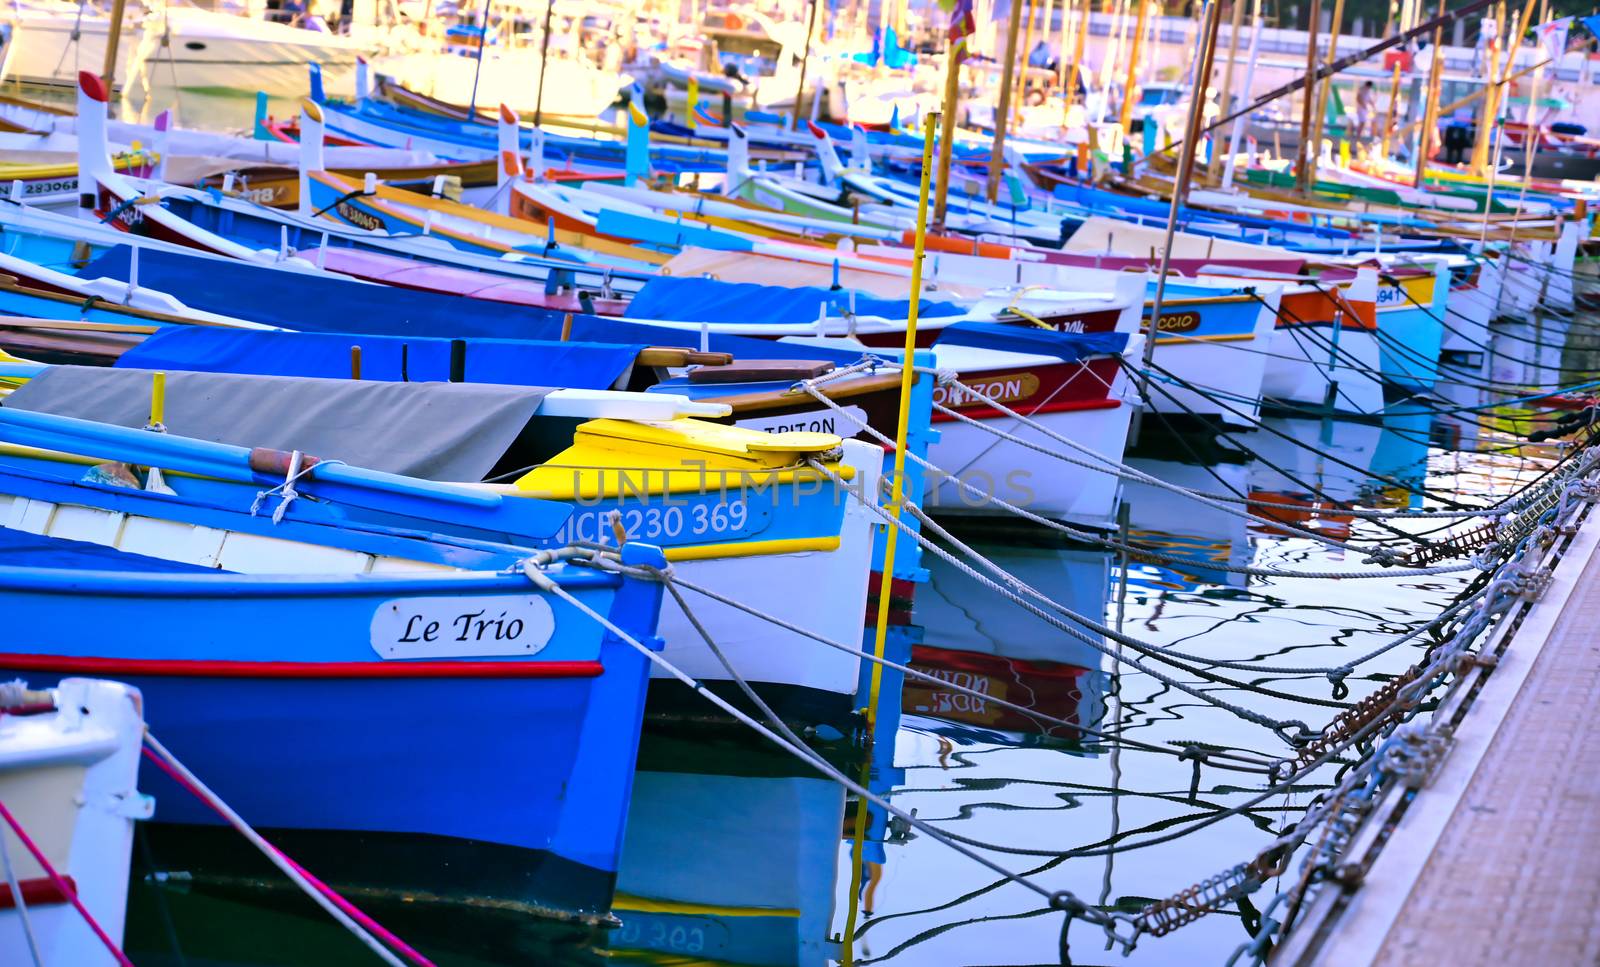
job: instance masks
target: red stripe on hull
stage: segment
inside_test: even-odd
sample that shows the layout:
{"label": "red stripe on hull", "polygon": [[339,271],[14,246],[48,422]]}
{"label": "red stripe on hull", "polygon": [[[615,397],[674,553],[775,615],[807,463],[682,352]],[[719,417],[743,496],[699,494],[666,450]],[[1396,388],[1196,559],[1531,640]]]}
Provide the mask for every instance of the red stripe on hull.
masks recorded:
{"label": "red stripe on hull", "polygon": [[373,679],[452,678],[513,679],[598,677],[604,670],[599,661],[569,661],[549,662],[505,661],[301,662],[146,659],[0,653],[0,667],[18,670],[114,676],[201,677],[287,679]]}
{"label": "red stripe on hull", "polygon": [[[1008,408],[1025,415],[1083,410],[1110,409],[1120,405],[1120,401],[1108,396],[1118,374],[1118,357],[1104,355],[1078,363],[1058,363],[975,373],[959,373],[960,382],[977,390]],[[933,401],[952,408],[963,415],[978,418],[992,418],[1004,415],[979,398],[968,395],[959,386],[936,386]],[[934,421],[950,421],[953,417],[934,411]]]}
{"label": "red stripe on hull", "polygon": [[[1075,412],[1114,409],[1122,405],[1120,401],[1109,399],[1073,401],[1052,403],[1017,411],[1029,416],[1065,412]],[[962,415],[977,419],[1009,419],[1008,415],[998,410],[986,406],[975,409],[961,409]],[[931,418],[932,423],[956,422],[956,418],[936,411]]]}
{"label": "red stripe on hull", "polygon": [[[17,885],[20,889],[24,904],[29,907],[67,903],[70,897],[63,893],[53,880],[46,876],[19,880]],[[0,910],[12,909],[15,905],[15,897],[10,889],[0,888]],[[63,875],[61,879],[74,896],[77,892],[75,880],[70,876]]]}

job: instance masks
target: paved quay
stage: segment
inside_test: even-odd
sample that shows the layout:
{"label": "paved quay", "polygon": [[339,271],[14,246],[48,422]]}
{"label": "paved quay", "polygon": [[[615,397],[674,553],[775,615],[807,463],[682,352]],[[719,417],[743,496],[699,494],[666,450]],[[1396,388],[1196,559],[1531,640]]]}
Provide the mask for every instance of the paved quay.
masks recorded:
{"label": "paved quay", "polygon": [[1409,805],[1314,961],[1326,965],[1374,964],[1389,967],[1528,964],[1552,967],[1600,964],[1600,743],[1594,733],[1600,695],[1600,514],[1589,513],[1556,566],[1545,594],[1524,614],[1498,664],[1457,726],[1453,743],[1436,774]]}

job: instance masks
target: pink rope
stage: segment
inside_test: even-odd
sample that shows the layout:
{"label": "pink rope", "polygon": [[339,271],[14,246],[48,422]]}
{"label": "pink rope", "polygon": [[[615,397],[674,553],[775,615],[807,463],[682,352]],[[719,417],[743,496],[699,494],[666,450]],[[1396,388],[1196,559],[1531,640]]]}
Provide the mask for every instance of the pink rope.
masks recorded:
{"label": "pink rope", "polygon": [[[278,857],[284,861],[333,904],[363,927],[387,943],[402,955],[419,967],[437,967],[433,962],[365,913],[268,841],[267,846]],[[144,755],[177,783],[224,818],[228,818],[215,801],[208,797],[146,746],[142,750]]]}
{"label": "pink rope", "polygon": [[51,880],[55,887],[74,907],[92,931],[122,967],[134,967],[133,963],[119,948],[78,898],[77,893],[53,867],[40,849],[24,830],[5,804],[0,801],[0,814]]}

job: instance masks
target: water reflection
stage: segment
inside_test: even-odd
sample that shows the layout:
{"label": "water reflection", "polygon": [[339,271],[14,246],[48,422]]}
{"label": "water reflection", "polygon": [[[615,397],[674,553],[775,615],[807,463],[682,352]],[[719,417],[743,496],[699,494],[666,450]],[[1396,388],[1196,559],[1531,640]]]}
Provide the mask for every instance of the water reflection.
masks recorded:
{"label": "water reflection", "polygon": [[[1150,439],[1134,466],[1183,488],[1290,504],[1241,515],[1181,498],[1153,485],[1128,484],[1129,537],[1171,559],[1122,564],[1118,553],[1034,531],[997,531],[992,521],[961,538],[1040,592],[1072,610],[1105,622],[1184,658],[1185,669],[1143,658],[1170,680],[1124,665],[1016,607],[933,555],[917,600],[912,665],[977,697],[913,679],[903,691],[901,729],[864,763],[833,749],[837,764],[940,830],[1012,849],[981,852],[1050,890],[1068,890],[1106,909],[1135,910],[1255,855],[1331,781],[1331,769],[1238,815],[1223,815],[1263,787],[1257,772],[1178,755],[1195,742],[1275,758],[1286,749],[1270,732],[1206,701],[1215,697],[1268,715],[1321,725],[1417,659],[1423,645],[1413,642],[1363,666],[1340,701],[1322,673],[1229,669],[1216,662],[1253,661],[1297,670],[1337,665],[1437,613],[1465,583],[1456,575],[1345,582],[1245,576],[1244,565],[1315,571],[1362,566],[1358,556],[1317,543],[1288,525],[1309,525],[1325,536],[1364,542],[1393,537],[1379,524],[1348,513],[1352,507],[1421,506],[1404,484],[1444,494],[1503,493],[1541,468],[1518,451],[1475,456],[1428,444],[1453,439],[1415,409],[1368,424],[1277,417],[1268,429],[1216,438]],[[650,730],[644,741],[618,886],[616,930],[593,933],[536,921],[435,921],[402,910],[389,924],[442,964],[599,963],[817,965],[839,961],[848,945],[857,964],[1048,963],[1057,956],[1062,918],[1040,895],[993,874],[876,807],[866,809],[796,760],[749,737]],[[129,923],[134,960],[142,964],[332,964],[359,961],[362,951],[308,902],[281,888],[224,890],[173,880],[137,883]],[[1249,904],[1211,915],[1165,938],[1146,940],[1127,963],[1164,965],[1223,960],[1245,936]],[[1093,929],[1078,923],[1070,934],[1075,962],[1118,963]],[[995,702],[1008,701],[1065,722],[1046,725]],[[852,847],[858,814],[866,831],[858,869]],[[1205,821],[1204,830],[1145,846]]]}
{"label": "water reflection", "polygon": [[845,825],[845,790],[779,750],[761,747],[754,738],[718,741],[655,735],[643,742],[613,910],[623,923],[610,937],[612,960],[629,963],[692,963],[819,967],[835,957],[835,945],[828,941],[839,845]]}
{"label": "water reflection", "polygon": [[[944,689],[924,680],[908,679],[904,691],[902,712],[980,729],[998,738],[1043,737],[1075,743],[1083,734],[1069,725],[1098,722],[1103,714],[1105,681],[1100,652],[1089,644],[1066,635],[1018,606],[996,606],[994,593],[933,554],[928,556],[929,582],[919,590],[915,617],[924,630],[924,641],[913,649],[912,667],[965,688],[1047,714],[1069,723],[1044,726],[1028,715],[973,695]],[[1053,545],[1047,535],[1036,535],[1036,545],[1020,546],[973,540],[969,545],[1051,599],[1096,620],[1103,620],[1111,571],[1107,552]]]}

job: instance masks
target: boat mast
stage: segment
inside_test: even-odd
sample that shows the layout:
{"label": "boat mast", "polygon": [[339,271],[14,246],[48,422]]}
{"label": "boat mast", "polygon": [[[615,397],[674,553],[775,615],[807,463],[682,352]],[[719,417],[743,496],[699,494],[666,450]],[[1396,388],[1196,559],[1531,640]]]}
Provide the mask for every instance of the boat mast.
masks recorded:
{"label": "boat mast", "polygon": [[[1503,68],[1500,62],[1501,46],[1497,36],[1494,49],[1472,155],[1472,171],[1481,175],[1487,168],[1490,138],[1500,116],[1500,100],[1503,87],[1508,81],[1514,67],[1518,46],[1532,16],[1534,0],[1527,0],[1519,16],[1515,27],[1508,36],[1506,56]],[[1504,28],[1505,5],[1502,1],[1496,5],[1496,32]]]}
{"label": "boat mast", "polygon": [[1330,91],[1333,87],[1334,65],[1338,58],[1338,43],[1342,30],[1342,22],[1345,0],[1336,0],[1331,23],[1328,49],[1324,63],[1325,77],[1317,88],[1317,107],[1312,119],[1313,131],[1312,139],[1313,149],[1308,156],[1309,183],[1315,183],[1317,165],[1320,159],[1320,147],[1326,116],[1326,107]]}
{"label": "boat mast", "polygon": [[[1259,55],[1259,41],[1263,26],[1263,19],[1261,10],[1262,0],[1255,0],[1252,15],[1252,32],[1243,84],[1246,99],[1248,99],[1254,77]],[[1230,124],[1229,144],[1221,186],[1225,190],[1230,190],[1233,184],[1235,167],[1241,138],[1249,119],[1235,117]]]}
{"label": "boat mast", "polygon": [[1123,128],[1125,138],[1131,136],[1131,128],[1132,114],[1135,100],[1134,95],[1144,30],[1148,18],[1149,0],[1134,0],[1138,5],[1137,20],[1132,39],[1118,124]]}
{"label": "boat mast", "polygon": [[1008,128],[1015,125],[1026,95],[1032,50],[1034,45],[1035,22],[1034,11],[1041,6],[1048,8],[1048,0],[1041,3],[1037,0],[1028,0],[1025,17],[1026,28],[1021,51],[1021,63],[1011,110],[1008,120]]}
{"label": "boat mast", "polygon": [[[1179,212],[1186,202],[1196,148],[1204,113],[1204,101],[1209,82],[1220,21],[1220,0],[1207,0],[1202,28],[1198,34],[1200,55],[1193,76],[1191,97],[1184,138],[1171,197],[1149,323],[1146,328],[1140,376],[1140,399],[1148,401],[1150,375],[1154,349],[1158,334],[1173,243]],[[1129,446],[1138,442],[1143,404],[1132,415],[1129,434]]]}
{"label": "boat mast", "polygon": [[[1218,97],[1220,110],[1226,111],[1231,105],[1232,85],[1238,52],[1239,38],[1243,16],[1243,0],[1232,0],[1230,27],[1230,48]],[[1208,178],[1215,180],[1221,167],[1223,154],[1213,147],[1208,166]],[[1238,128],[1237,120],[1230,128],[1230,152],[1235,148],[1232,135]]]}
{"label": "boat mast", "polygon": [[986,197],[991,204],[997,200],[1002,170],[1004,143],[1010,107],[1021,19],[1025,14],[1022,5],[1023,0],[1011,0],[1007,29],[1007,38],[1002,63],[1002,75],[998,102],[993,119],[994,134],[986,184]]}
{"label": "boat mast", "polygon": [[790,126],[792,130],[797,128],[805,84],[809,58],[816,22],[819,0],[811,0],[807,27],[800,64],[798,82],[795,94],[793,110],[791,114]]}
{"label": "boat mast", "polygon": [[1309,192],[1312,184],[1309,159],[1314,150],[1310,143],[1313,111],[1315,106],[1317,85],[1316,63],[1317,41],[1320,17],[1320,0],[1312,0],[1308,26],[1308,41],[1306,61],[1306,87],[1303,92],[1302,118],[1296,160],[1296,187],[1302,192]]}
{"label": "boat mast", "polygon": [[952,157],[956,115],[960,94],[960,71],[975,24],[970,0],[956,0],[947,32],[947,68],[941,113],[934,211],[931,223],[942,229],[946,217],[950,169]]}
{"label": "boat mast", "polygon": [[1438,23],[1434,30],[1430,62],[1430,72],[1422,126],[1418,139],[1418,148],[1415,160],[1414,187],[1419,188],[1423,187],[1430,146],[1438,120],[1438,106],[1439,88],[1443,62],[1442,54],[1443,24],[1446,0],[1440,0],[1438,10]]}
{"label": "boat mast", "polygon": [[[1082,0],[1082,10],[1077,9],[1073,0],[1064,0],[1065,9],[1073,12],[1073,51],[1070,63],[1063,74],[1064,93],[1062,122],[1063,126],[1067,124],[1071,106],[1075,103],[1076,91],[1083,73],[1084,48],[1088,24],[1092,14],[1093,0]],[[1065,23],[1063,29],[1063,64],[1067,63],[1065,59]]]}
{"label": "boat mast", "polygon": [[484,0],[483,11],[483,21],[479,38],[477,54],[474,71],[474,76],[467,114],[467,121],[471,123],[478,120],[476,109],[476,97],[479,85],[483,55],[487,44],[490,14],[492,6],[492,0]]}
{"label": "boat mast", "polygon": [[110,16],[102,73],[102,79],[109,99],[113,90],[119,49],[121,28],[125,17],[126,0],[114,0]]}
{"label": "boat mast", "polygon": [[[546,0],[546,10],[543,25],[543,33],[540,52],[541,56],[536,93],[536,97],[533,123],[536,128],[542,123],[542,106],[543,90],[551,31],[554,0]],[[690,112],[692,116],[692,103]],[[694,124],[691,119],[690,126]]]}

